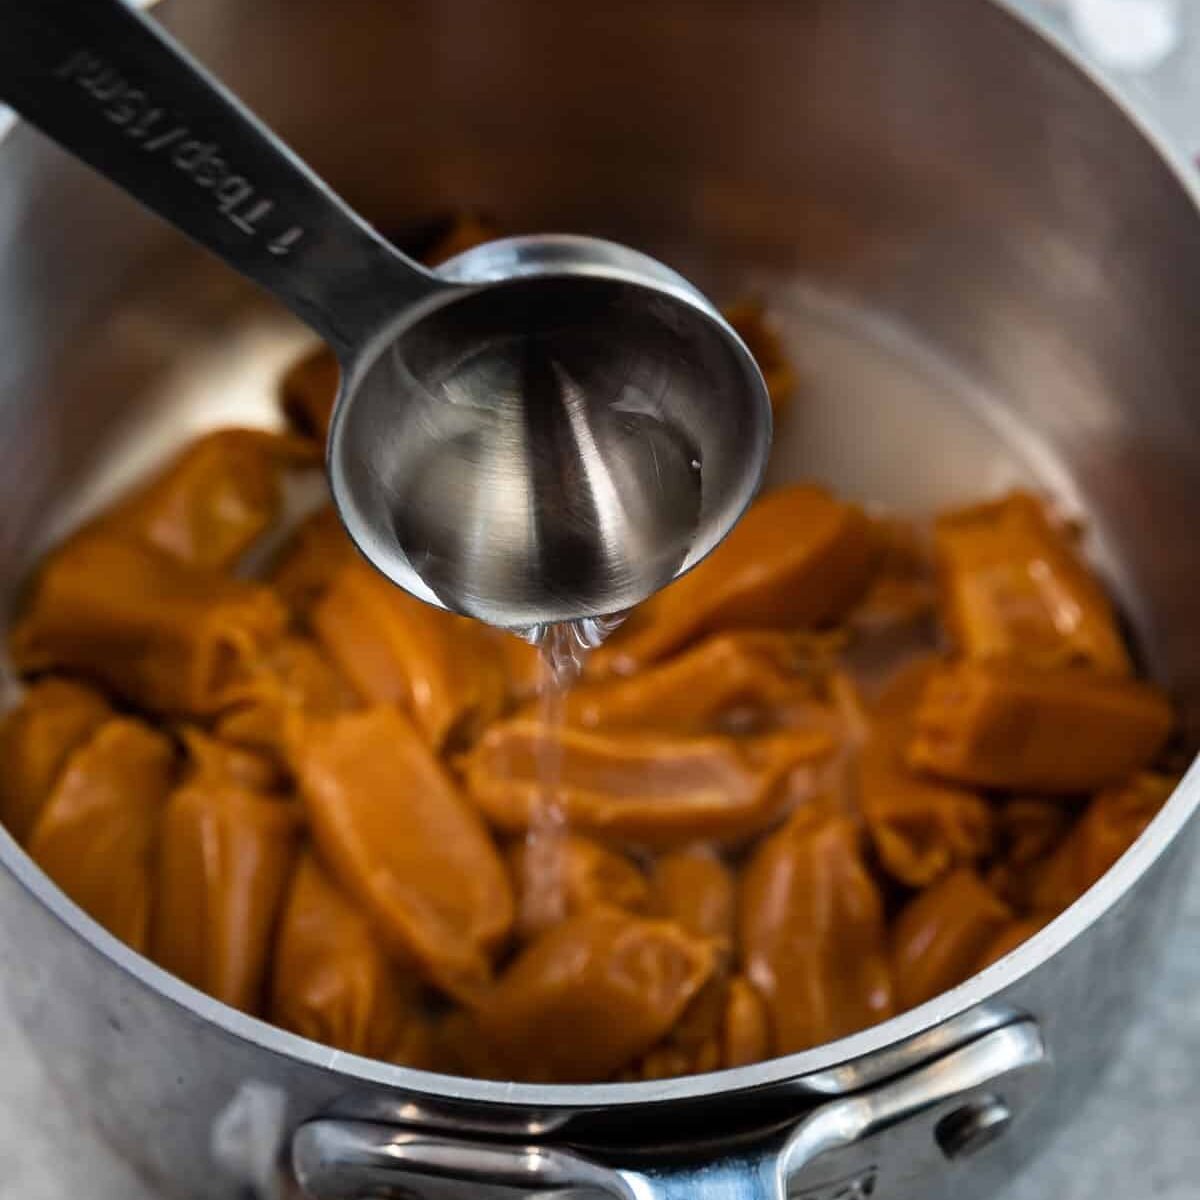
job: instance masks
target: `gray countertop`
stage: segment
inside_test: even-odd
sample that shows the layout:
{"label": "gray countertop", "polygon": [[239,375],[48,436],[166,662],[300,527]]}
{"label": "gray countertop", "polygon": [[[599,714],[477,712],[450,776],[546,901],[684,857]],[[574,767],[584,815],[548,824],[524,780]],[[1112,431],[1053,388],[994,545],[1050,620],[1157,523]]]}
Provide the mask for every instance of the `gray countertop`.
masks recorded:
{"label": "gray countertop", "polygon": [[[1091,1200],[1108,1195],[1134,1200],[1193,1200],[1200,1188],[1200,1136],[1197,1132],[1200,1097],[1200,957],[1194,931],[1200,924],[1200,872],[1195,873],[1161,974],[1149,983],[1142,1010],[1125,1043],[1115,1049],[1115,1060],[1105,1082],[1045,1155],[1032,1164],[1010,1186],[1003,1200]],[[110,1154],[45,1078],[34,1051],[0,1004],[0,1197],[27,1200],[156,1200],[130,1168]],[[1112,76],[1114,84],[1186,153],[1200,153],[1200,2],[1183,0],[1185,44],[1155,71],[1141,77]],[[1067,36],[1062,0],[1011,0],[1012,4]]]}

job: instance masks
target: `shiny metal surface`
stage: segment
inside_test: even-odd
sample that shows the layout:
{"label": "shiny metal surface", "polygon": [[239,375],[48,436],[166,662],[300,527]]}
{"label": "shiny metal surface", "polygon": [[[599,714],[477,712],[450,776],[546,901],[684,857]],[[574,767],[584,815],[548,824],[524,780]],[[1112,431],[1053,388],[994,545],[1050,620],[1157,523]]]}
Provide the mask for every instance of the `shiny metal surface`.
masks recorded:
{"label": "shiny metal surface", "polygon": [[1035,1022],[1024,1021],[993,1031],[896,1079],[819,1106],[793,1128],[740,1152],[695,1164],[629,1170],[547,1147],[475,1142],[401,1130],[394,1126],[325,1119],[302,1125],[291,1142],[296,1179],[311,1200],[367,1200],[389,1190],[444,1200],[469,1200],[486,1184],[495,1196],[569,1195],[598,1200],[665,1200],[714,1195],[780,1200],[797,1195],[886,1195],[899,1200],[928,1200],[956,1195],[961,1182],[953,1165],[1002,1137],[1032,1103],[1049,1063]]}
{"label": "shiny metal surface", "polygon": [[439,274],[470,294],[435,308],[423,306],[413,321],[391,326],[347,373],[330,432],[329,462],[332,493],[349,531],[368,558],[394,582],[430,602],[518,631],[625,611],[707,556],[740,516],[762,480],[770,443],[770,407],[761,375],[744,345],[712,305],[682,277],[647,256],[599,239],[561,235],[506,239],[472,249],[444,266]]}
{"label": "shiny metal surface", "polygon": [[478,248],[459,257],[448,273],[431,272],[390,245],[227,91],[148,19],[119,0],[98,0],[81,10],[73,0],[0,0],[0,100],[283,303],[335,348],[342,378],[329,449],[333,497],[360,549],[394,582],[433,604],[518,629],[621,612],[648,597],[713,549],[740,516],[761,479],[770,440],[770,407],[762,378],[741,339],[694,287],[648,256],[584,237],[524,238]]}
{"label": "shiny metal surface", "polygon": [[[488,209],[513,230],[566,226],[644,247],[720,297],[758,290],[778,317],[803,381],[802,434],[782,430],[771,465],[775,478],[819,474],[864,500],[901,509],[950,502],[1018,480],[1038,481],[1091,519],[1089,545],[1115,585],[1150,667],[1174,691],[1192,743],[1200,718],[1200,652],[1191,597],[1200,574],[1197,407],[1200,228],[1193,195],[1147,137],[1088,78],[1018,22],[984,0],[828,0],[802,5],[622,1],[589,9],[444,0],[434,5],[266,0],[254,5],[179,2],[164,12],[175,29],[377,224],[402,234],[457,203]],[[245,1183],[212,1165],[211,1129],[250,1080],[285,1096],[287,1129],[319,1116],[382,1121],[451,1137],[536,1141],[651,1174],[662,1193],[702,1177],[709,1195],[737,1195],[739,1153],[841,1094],[883,1083],[1023,1014],[1034,1017],[1053,1064],[1021,1118],[1001,1139],[955,1166],[962,1194],[985,1197],[1036,1151],[1095,1084],[1149,975],[1187,863],[1200,782],[1193,770],[1138,844],[1093,891],[1019,951],[944,997],[844,1041],[731,1073],[659,1083],[547,1089],[436,1077],[341,1055],[244,1017],[189,989],[112,941],[47,882],[13,843],[0,837],[0,977],[52,1067],[112,1140],[170,1194],[230,1200]],[[0,148],[0,394],[3,575],[11,598],[38,543],[80,512],[171,445],[236,413],[258,423],[270,413],[272,379],[304,335],[103,185],[22,128]],[[417,40],[428,52],[400,79],[388,47]],[[376,120],[378,96],[393,96],[405,122]],[[660,66],[653,76],[632,69],[629,46]],[[415,164],[403,181],[378,168],[381,160]]]}

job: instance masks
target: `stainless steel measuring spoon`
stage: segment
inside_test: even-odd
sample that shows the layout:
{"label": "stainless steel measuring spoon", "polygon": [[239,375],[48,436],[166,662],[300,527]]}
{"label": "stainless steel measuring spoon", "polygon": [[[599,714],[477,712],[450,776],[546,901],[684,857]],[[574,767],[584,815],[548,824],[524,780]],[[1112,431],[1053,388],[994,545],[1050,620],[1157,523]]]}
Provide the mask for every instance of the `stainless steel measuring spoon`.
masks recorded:
{"label": "stainless steel measuring spoon", "polygon": [[53,139],[282,301],[335,349],[343,373],[327,454],[333,496],[349,532],[365,555],[395,583],[430,603],[515,629],[618,612],[645,598],[700,560],[724,537],[753,496],[766,461],[772,423],[763,379],[746,347],[711,304],[682,277],[646,255],[597,239],[557,235],[490,242],[431,272],[403,255],[343,203],[306,165],[150,20],[115,0],[0,0],[0,98]]}

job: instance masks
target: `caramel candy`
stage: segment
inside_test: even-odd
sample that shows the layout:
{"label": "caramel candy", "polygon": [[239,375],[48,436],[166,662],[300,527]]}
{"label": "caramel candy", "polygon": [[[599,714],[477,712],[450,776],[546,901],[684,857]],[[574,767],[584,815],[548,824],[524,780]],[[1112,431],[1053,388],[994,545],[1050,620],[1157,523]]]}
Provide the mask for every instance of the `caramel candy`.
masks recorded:
{"label": "caramel candy", "polygon": [[1044,860],[1065,837],[1077,818],[1072,806],[1060,799],[1014,797],[1001,804],[997,814],[997,823],[999,850],[995,861],[986,876],[987,885],[1008,903],[1021,910],[1028,909],[1030,889]]}
{"label": "caramel candy", "polygon": [[935,534],[946,622],[966,657],[985,661],[1006,660],[1037,668],[1087,666],[1100,673],[1122,676],[1130,674],[1130,664],[1109,600],[1065,535],[1051,524],[1039,500],[1024,492],[1015,492],[1000,500],[945,514],[937,520]]}
{"label": "caramel candy", "polygon": [[319,466],[320,456],[308,442],[259,429],[225,428],[193,440],[157,477],[101,517],[84,536],[96,531],[133,537],[186,565],[206,570],[228,570],[279,517],[282,503],[281,477],[286,467]]}
{"label": "caramel candy", "polygon": [[1047,924],[1047,917],[1032,917],[1012,921],[995,936],[987,946],[975,967],[975,971],[980,971],[1005,957],[1038,932]]}
{"label": "caramel candy", "polygon": [[162,827],[150,955],[167,970],[218,999],[253,1015],[260,1011],[273,931],[293,860],[300,820],[290,803],[232,782],[221,783],[210,774],[197,776],[176,790],[167,802]]}
{"label": "caramel candy", "polygon": [[393,954],[414,963],[431,982],[454,995],[466,994],[490,979],[490,955],[502,944],[513,924],[513,898],[505,866],[475,811],[460,797],[453,781],[403,714],[387,706],[363,712],[299,723],[290,741],[290,761],[307,811],[314,843],[345,890],[363,906]]}
{"label": "caramel candy", "polygon": [[360,707],[357,696],[315,644],[298,637],[286,637],[268,649],[261,658],[249,665],[246,679],[229,690],[227,708],[218,721],[217,730],[220,736],[231,742],[270,752],[283,752],[284,730],[291,713],[318,717],[331,716]]}
{"label": "caramel candy", "polygon": [[476,621],[445,612],[412,597],[357,558],[345,564],[311,615],[316,635],[333,661],[366,702],[396,704],[409,709],[417,726],[436,750],[469,745],[487,723],[497,717],[506,705],[508,685],[502,653],[493,634]]}
{"label": "caramel candy", "polygon": [[1072,823],[1072,812],[1059,801],[1036,798],[1014,797],[1003,804],[999,810],[998,825],[1003,844],[1003,858],[1013,866],[1022,867],[1043,859],[1065,836]]}
{"label": "caramel candy", "polygon": [[222,741],[194,727],[182,729],[181,734],[187,754],[187,766],[184,781],[203,787],[211,786],[218,787],[233,786],[259,792],[269,792],[281,790],[284,780],[278,764],[269,758],[240,746]]}
{"label": "caramel candy", "polygon": [[30,834],[27,848],[34,861],[88,914],[136,951],[144,950],[149,932],[154,865],[160,822],[174,773],[175,755],[170,740],[136,720],[116,717],[106,722],[84,746],[71,755]]}
{"label": "caramel candy", "polygon": [[873,524],[878,547],[878,564],[870,583],[859,602],[847,616],[847,623],[860,637],[878,640],[899,635],[911,638],[934,615],[936,607],[936,589],[932,559],[924,530],[912,522],[896,518],[876,519]]}
{"label": "caramel candy", "polygon": [[724,737],[688,738],[603,734],[568,728],[553,730],[528,719],[516,719],[491,726],[461,763],[467,793],[491,823],[506,832],[525,832],[546,803],[542,764],[556,763],[559,774],[554,798],[569,828],[590,836],[663,848],[703,840],[735,842],[771,826],[814,784],[813,768],[827,758],[832,746],[826,734],[801,733],[742,740]]}
{"label": "caramel candy", "polygon": [[796,375],[784,352],[778,335],[767,321],[762,303],[752,299],[744,299],[722,310],[724,317],[746,344],[761,370],[766,385],[774,420],[778,422],[787,415],[797,386]]}
{"label": "caramel candy", "polygon": [[295,871],[279,927],[270,1008],[271,1019],[286,1029],[346,1052],[419,1066],[429,1065],[421,1047],[429,1039],[416,981],[396,967],[384,953],[369,922],[326,873],[312,853],[304,853]]}
{"label": "caramel candy", "polygon": [[772,1056],[769,1015],[762,999],[748,980],[736,975],[728,985],[721,1032],[721,1068],[733,1068],[764,1060]]}
{"label": "caramel candy", "polygon": [[82,673],[140,708],[176,716],[206,716],[219,711],[234,686],[268,646],[282,637],[287,615],[268,588],[185,566],[157,551],[117,537],[96,535],[76,540],[51,557],[39,573],[26,609],[10,638],[13,662],[21,672],[64,670]]}
{"label": "caramel candy", "polygon": [[[554,839],[549,851],[549,862],[536,843],[528,838],[513,847],[508,857],[517,898],[518,926],[522,936],[529,937],[540,933],[553,922],[599,904],[606,904],[629,911],[638,911],[646,906],[648,891],[647,879],[629,858],[592,840],[574,835]],[[558,903],[548,904],[542,898],[545,890],[553,890]]]}
{"label": "caramel candy", "polygon": [[336,511],[330,506],[317,511],[300,524],[282,549],[269,574],[269,581],[300,626],[306,625],[313,608],[328,589],[343,564],[351,560],[356,553]]}
{"label": "caramel candy", "polygon": [[796,485],[770,493],[756,502],[720,546],[700,565],[640,606],[609,642],[592,655],[592,674],[630,674],[709,633],[739,629],[803,629],[831,622],[843,615],[869,582],[876,546],[869,521],[857,507],[840,502],[818,486]]}
{"label": "caramel candy", "polygon": [[860,754],[858,766],[859,805],[880,862],[889,875],[908,886],[925,887],[954,867],[977,861],[990,851],[993,838],[993,815],[987,803],[972,791],[922,777],[905,767],[902,750],[910,737],[914,711],[928,679],[938,666],[935,659],[921,659],[896,672],[882,693],[874,710],[870,735]]}
{"label": "caramel candy", "polygon": [[25,842],[71,753],[84,744],[112,714],[111,708],[101,696],[89,687],[64,679],[48,678],[31,683],[17,707],[6,714],[0,727],[0,821],[18,841]]}
{"label": "caramel candy", "polygon": [[806,723],[835,730],[837,720],[826,695],[829,665],[804,639],[785,633],[747,632],[713,636],[675,657],[628,678],[616,677],[598,683],[573,687],[563,705],[566,721],[585,729],[646,731],[684,735],[724,732],[751,732]]}
{"label": "caramel candy", "polygon": [[713,951],[707,943],[695,939],[671,922],[645,919],[611,907],[593,907],[552,928],[522,952],[471,1016],[476,1037],[468,1052],[480,1060],[475,1069],[493,1077],[534,1082],[595,1082],[607,1079],[653,1047],[674,1024],[713,970]]}
{"label": "caramel candy", "polygon": [[968,979],[977,969],[984,953],[1013,917],[1011,910],[986,887],[974,870],[963,867],[956,870],[913,898],[898,916],[892,931],[892,959],[897,998],[903,1008],[915,1007]]}
{"label": "caramel candy", "polygon": [[1107,678],[1083,670],[1034,671],[1011,665],[962,662],[941,667],[928,681],[915,720],[915,731],[906,755],[909,765],[966,785],[1053,794],[1088,792],[1122,779],[1152,761],[1169,737],[1173,719],[1169,703],[1158,689],[1141,681]]}
{"label": "caramel candy", "polygon": [[1103,877],[1141,834],[1174,790],[1176,780],[1156,774],[1142,773],[1124,783],[1102,791],[1091,801],[1084,814],[1051,855],[1034,870],[1030,881],[1029,902],[1034,911],[1056,913],[1068,907]]}
{"label": "caramel candy", "polygon": [[651,882],[650,912],[673,921],[693,937],[709,941],[716,953],[714,971],[670,1033],[667,1045],[687,1051],[692,1070],[700,1070],[700,1057],[710,1042],[717,1050],[713,1069],[720,1065],[720,1039],[727,1007],[730,968],[736,924],[736,884],[730,871],[709,847],[693,846],[662,856],[655,864]]}
{"label": "caramel candy", "polygon": [[798,811],[786,826],[758,846],[743,874],[739,908],[740,942],[744,974],[767,1005],[775,1054],[789,1054],[845,1036],[883,1020],[894,1011],[881,895],[864,862],[856,824],[816,808]]}
{"label": "caramel candy", "polygon": [[290,426],[298,433],[323,445],[327,438],[331,418],[340,382],[340,369],[334,353],[324,344],[315,347],[291,365],[281,379],[279,398],[283,413]]}
{"label": "caramel candy", "polygon": [[732,949],[736,919],[736,886],[730,870],[710,847],[696,845],[665,854],[656,861],[651,877],[649,907],[651,913],[676,922],[692,936],[711,941],[727,955]]}

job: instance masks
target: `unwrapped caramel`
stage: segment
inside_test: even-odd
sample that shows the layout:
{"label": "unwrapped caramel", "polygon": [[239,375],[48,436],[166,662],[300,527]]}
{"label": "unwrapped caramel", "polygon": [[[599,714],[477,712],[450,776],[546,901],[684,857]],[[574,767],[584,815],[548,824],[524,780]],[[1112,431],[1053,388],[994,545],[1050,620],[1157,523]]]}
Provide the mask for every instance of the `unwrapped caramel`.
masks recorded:
{"label": "unwrapped caramel", "polygon": [[828,814],[822,805],[799,811],[786,826],[761,844],[746,867],[741,886],[739,921],[740,945],[745,975],[764,999],[770,1019],[775,1054],[790,1054],[852,1033],[889,1017],[894,1009],[882,898],[863,858],[860,833],[853,821]]}
{"label": "unwrapped caramel", "polygon": [[927,886],[955,866],[977,862],[989,851],[993,840],[993,815],[989,804],[974,792],[917,774],[904,764],[904,748],[910,737],[916,708],[928,680],[937,667],[937,660],[923,657],[897,671],[870,713],[869,735],[858,757],[858,804],[882,866],[894,879],[913,887]]}
{"label": "unwrapped caramel", "polygon": [[301,720],[289,742],[289,754],[317,848],[345,890],[361,904],[393,953],[414,964],[430,982],[453,995],[470,995],[491,978],[491,956],[509,934],[514,920],[513,896],[505,866],[478,816],[460,795],[449,775],[401,712],[384,706],[325,720]]}
{"label": "unwrapped caramel", "polygon": [[869,520],[857,507],[840,501],[813,485],[795,485],[772,492],[760,499],[705,561],[639,607],[612,639],[592,656],[592,673],[628,674],[662,658],[706,634],[729,629],[805,629],[831,622],[842,616],[868,584],[876,548]]}
{"label": "unwrapped caramel", "polygon": [[547,800],[541,763],[554,762],[558,773],[554,801],[571,828],[592,837],[661,847],[707,839],[720,842],[738,842],[775,824],[798,799],[811,794],[814,784],[813,768],[829,756],[831,741],[823,733],[797,733],[742,740],[725,737],[689,738],[608,735],[565,728],[555,731],[527,718],[492,725],[461,763],[468,794],[492,825],[509,833],[528,830]]}
{"label": "unwrapped caramel", "polygon": [[147,710],[173,716],[208,716],[219,710],[264,651],[282,637],[287,621],[285,610],[267,587],[181,564],[161,552],[122,538],[101,533],[77,539],[49,558],[39,574],[26,609],[11,636],[11,654],[17,669],[25,672],[72,671],[107,687],[123,700]]}
{"label": "unwrapped caramel", "polygon": [[220,781],[211,767],[173,792],[164,811],[158,861],[151,953],[155,960],[182,979],[237,1008],[256,1015],[261,1009],[272,936],[291,866],[300,822],[291,803],[254,790],[229,778]]}
{"label": "unwrapped caramel", "polygon": [[670,922],[646,919],[611,907],[595,907],[570,918],[533,941],[474,1009],[462,1046],[469,1064],[480,1074],[506,1079],[575,1082],[606,1078],[645,1052],[668,1032],[710,975],[714,961],[712,948]]}
{"label": "unwrapped caramel", "polygon": [[7,714],[0,725],[0,821],[19,842],[27,838],[71,753],[85,743],[113,715],[110,705],[94,689],[68,680],[47,677],[30,685],[17,707]]}
{"label": "unwrapped caramel", "polygon": [[103,724],[90,740],[71,755],[32,830],[27,846],[30,855],[69,897],[109,931],[138,951],[147,945],[160,824],[176,765],[171,741],[133,718],[114,718]]}
{"label": "unwrapped caramel", "polygon": [[1150,763],[1164,746],[1174,721],[1169,703],[1158,689],[1139,681],[1102,677],[1083,670],[1037,671],[1005,664],[948,663],[930,676],[918,707],[906,758],[910,766],[968,786],[1060,794],[1088,792],[1117,781]]}
{"label": "unwrapped caramel", "polygon": [[802,636],[769,632],[744,632],[715,635],[676,656],[629,677],[618,677],[572,688],[563,704],[565,721],[584,729],[654,731],[682,735],[714,733],[748,733],[807,725],[835,730],[838,718],[828,694],[829,655]]}
{"label": "unwrapped caramel", "polygon": [[512,847],[509,860],[517,903],[518,923],[521,934],[528,937],[539,933],[556,921],[600,904],[606,904],[630,911],[639,911],[646,906],[649,889],[645,876],[628,857],[587,838],[572,835],[542,839],[532,834]]}
{"label": "unwrapped caramel", "polygon": [[1127,675],[1131,667],[1108,596],[1083,564],[1066,534],[1052,525],[1041,503],[1028,493],[1015,492],[1000,500],[944,514],[936,522],[935,539],[947,626],[969,659],[1013,661],[1034,668],[1085,666],[1104,674]]}
{"label": "unwrapped caramel", "polygon": [[1090,803],[1081,819],[1042,863],[1032,871],[1027,899],[1030,907],[1036,912],[1053,913],[1066,908],[1101,878],[1129,848],[1157,813],[1175,788],[1175,779],[1147,772],[1138,775],[1125,783],[1102,791]]}
{"label": "unwrapped caramel", "polygon": [[473,741],[487,723],[499,716],[507,702],[508,680],[502,651],[494,635],[478,622],[440,610],[402,591],[358,557],[344,564],[311,615],[316,635],[334,663],[366,702],[404,706],[435,750],[458,748]]}
{"label": "unwrapped caramel", "polygon": [[1013,915],[1010,909],[989,889],[972,869],[964,867],[956,870],[915,897],[899,915],[892,933],[892,960],[897,999],[902,1007],[914,1007],[964,981],[975,972],[997,936],[1006,928]]}
{"label": "unwrapped caramel", "polygon": [[431,1030],[421,1004],[418,981],[388,958],[363,911],[334,883],[312,853],[305,853],[296,868],[279,927],[270,1010],[271,1018],[285,1028],[346,1052],[419,1066],[429,1066]]}
{"label": "unwrapped caramel", "polygon": [[193,442],[153,480],[103,515],[94,528],[135,538],[186,565],[208,570],[226,570],[234,566],[279,517],[282,503],[282,476],[286,468],[319,466],[320,452],[303,440],[258,429],[225,428],[203,436]]}

